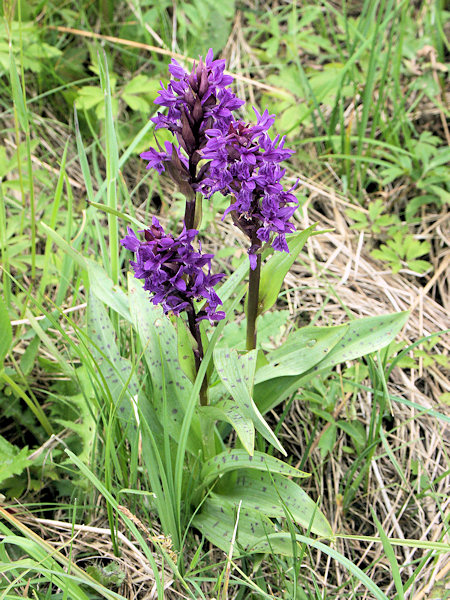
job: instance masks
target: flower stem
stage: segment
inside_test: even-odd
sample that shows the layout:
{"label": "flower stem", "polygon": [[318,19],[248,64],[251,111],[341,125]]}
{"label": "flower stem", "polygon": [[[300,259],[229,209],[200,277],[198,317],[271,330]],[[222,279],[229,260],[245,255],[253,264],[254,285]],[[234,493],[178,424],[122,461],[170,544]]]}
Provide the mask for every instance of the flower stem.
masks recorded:
{"label": "flower stem", "polygon": [[261,266],[261,253],[256,255],[257,262],[254,270],[250,269],[249,278],[248,305],[247,303],[247,331],[246,342],[247,352],[256,348],[256,339],[257,335],[256,326],[256,322],[258,314],[259,290]]}
{"label": "flower stem", "polygon": [[185,226],[187,230],[194,228],[195,216],[196,202],[195,195],[193,200],[186,199],[185,215],[184,220]]}
{"label": "flower stem", "polygon": [[[198,373],[204,354],[199,324],[196,320],[196,312],[192,303],[188,310],[187,308],[188,322],[190,331],[197,343],[197,348],[193,349],[194,354],[195,364],[197,373]],[[200,394],[200,405],[205,407],[208,403],[207,391],[208,385],[206,372],[201,385]]]}

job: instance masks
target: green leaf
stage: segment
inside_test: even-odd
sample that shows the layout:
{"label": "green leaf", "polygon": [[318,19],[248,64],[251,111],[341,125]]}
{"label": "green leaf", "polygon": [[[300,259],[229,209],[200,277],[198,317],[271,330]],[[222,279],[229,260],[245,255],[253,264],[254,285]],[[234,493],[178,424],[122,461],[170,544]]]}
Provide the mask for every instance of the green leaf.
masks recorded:
{"label": "green leaf", "polygon": [[116,343],[116,335],[108,314],[102,303],[96,296],[92,288],[89,290],[87,317],[87,322],[89,338],[92,342],[91,347],[91,351],[98,364],[106,357],[112,364],[121,359]]}
{"label": "green leaf", "polygon": [[404,591],[401,574],[396,556],[391,543],[375,513],[375,512],[371,505],[371,512],[380,536],[383,547],[386,557],[389,562],[390,568],[397,593],[396,598],[399,600],[404,600]]}
{"label": "green leaf", "polygon": [[148,112],[150,106],[146,99],[136,95],[124,93],[122,96],[122,98],[128,105],[132,110],[142,112]]}
{"label": "green leaf", "polygon": [[[208,497],[204,503],[201,512],[194,517],[193,524],[210,542],[225,552],[229,552],[238,512],[231,506],[222,506],[220,499]],[[275,526],[271,520],[257,511],[247,507],[240,510],[235,545],[232,552],[234,557],[244,554],[262,538],[267,540],[267,535],[276,532]]]}
{"label": "green leaf", "polygon": [[[90,289],[88,305],[87,324],[91,350],[97,365],[106,383],[106,387],[118,413],[119,418],[124,428],[128,428],[130,440],[136,440],[136,414],[135,409],[139,402],[139,386],[137,378],[130,361],[121,356],[117,347],[115,331],[107,312],[100,300],[96,296]],[[102,380],[101,386],[105,385]]]}
{"label": "green leaf", "polygon": [[317,224],[313,224],[308,228],[291,236],[287,236],[287,240],[289,248],[289,253],[283,252],[275,252],[271,258],[262,266],[259,292],[258,315],[271,308],[275,303],[277,299],[285,277],[289,271],[309,237],[323,233],[322,231],[314,231]]}
{"label": "green leaf", "polygon": [[256,383],[282,376],[297,375],[304,373],[319,363],[341,339],[344,335],[348,325],[321,327],[304,327],[292,333],[283,346],[267,354],[269,365],[258,370],[255,379]]}
{"label": "green leaf", "polygon": [[92,262],[94,265],[93,261],[89,261],[83,257],[81,253],[74,248],[63,238],[54,230],[42,221],[40,221],[38,225],[44,232],[48,236],[66,253],[82,268],[86,268],[88,262]]}
{"label": "green leaf", "polygon": [[9,49],[10,75],[12,97],[21,128],[25,132],[29,132],[29,127],[28,114],[18,73],[19,72],[16,66],[12,49],[11,45]]}
{"label": "green leaf", "polygon": [[[78,379],[82,384],[84,393],[71,396],[64,397],[64,401],[69,405],[74,405],[77,411],[77,421],[61,419],[54,419],[57,423],[66,428],[75,432],[81,438],[81,450],[77,454],[80,460],[85,464],[89,464],[91,459],[91,454],[95,447],[95,442],[97,435],[96,422],[96,418],[89,403],[94,401],[93,397],[94,393],[89,376],[83,366],[76,371]],[[89,390],[89,395],[85,395],[87,390]]]}
{"label": "green leaf", "polygon": [[115,285],[111,279],[101,266],[90,260],[86,260],[88,273],[89,277],[90,287],[95,296],[131,323],[131,317],[128,298],[126,294],[119,286]]}
{"label": "green leaf", "polygon": [[355,445],[358,450],[362,449],[365,445],[367,440],[364,426],[358,420],[352,421],[338,420],[337,425],[351,437],[354,441]]}
{"label": "green leaf", "polygon": [[182,319],[177,318],[175,321],[175,327],[177,332],[178,352],[178,358],[180,365],[184,372],[193,384],[195,382],[196,374],[196,368],[193,348],[196,342],[185,323]]}
{"label": "green leaf", "polygon": [[5,302],[1,296],[0,299],[0,329],[1,333],[0,338],[0,370],[3,366],[4,360],[8,352],[12,342],[12,328],[7,306]]}
{"label": "green leaf", "polygon": [[153,94],[156,99],[159,90],[161,86],[159,81],[155,79],[151,79],[144,75],[138,75],[132,79],[123,87],[123,92],[127,94],[139,95],[148,94]]}
{"label": "green leaf", "polygon": [[207,406],[202,406],[198,408],[201,417],[227,422],[232,425],[245,449],[247,456],[253,453],[255,437],[255,430],[252,420],[244,415],[237,404],[233,400],[221,398],[216,404]]}
{"label": "green leaf", "polygon": [[336,426],[333,422],[322,434],[318,443],[318,448],[320,451],[322,458],[325,458],[328,453],[331,453],[336,442],[336,434],[337,430]]}
{"label": "green leaf", "polygon": [[256,365],[257,349],[242,355],[238,355],[236,351],[225,349],[216,349],[214,352],[214,361],[217,371],[222,382],[245,416],[251,419],[255,427],[265,439],[286,456],[285,451],[276,437],[262,416],[252,398],[250,390],[252,390]]}
{"label": "green leaf", "polygon": [[361,318],[339,326],[325,327],[306,327],[298,330],[291,335],[285,345],[267,355],[269,365],[258,370],[255,380],[257,384],[276,377],[291,375],[300,375],[308,372],[312,369],[315,371],[330,368],[345,361],[354,359],[379,350],[390,343],[406,322],[409,312],[405,311],[388,315]]}
{"label": "green leaf", "polygon": [[29,375],[31,372],[35,362],[39,349],[40,341],[39,336],[35,335],[30,342],[27,347],[20,360],[20,368],[24,375]]}
{"label": "green leaf", "polygon": [[27,448],[20,449],[7,441],[4,437],[0,435],[0,483],[9,478],[15,475],[20,475],[31,463],[28,457],[29,452]]}
{"label": "green leaf", "polygon": [[409,269],[419,274],[423,274],[424,273],[428,270],[432,268],[432,265],[428,262],[424,260],[410,260],[409,262],[408,260],[408,265]]}
{"label": "green leaf", "polygon": [[[308,537],[296,534],[295,539],[297,542],[315,548],[338,562],[342,565],[355,577],[356,581],[363,583],[372,593],[374,598],[378,600],[389,600],[385,594],[380,589],[362,570],[349,559],[327,545],[321,542]],[[291,555],[292,551],[292,537],[290,533],[278,532],[280,533],[270,534],[263,537],[252,547],[247,550],[251,552],[266,552],[271,551],[282,554]]]}
{"label": "green leaf", "polygon": [[[298,376],[294,375],[295,376],[279,377],[275,377],[264,381],[260,383],[255,384],[253,392],[254,400],[263,415],[274,408],[298,389],[305,379],[302,375]],[[259,370],[257,374],[258,377]]]}
{"label": "green leaf", "polygon": [[203,465],[201,472],[202,485],[206,486],[217,477],[234,470],[243,468],[248,469],[252,469],[267,472],[269,470],[272,474],[276,473],[287,476],[294,477],[307,477],[310,475],[293,467],[282,461],[262,452],[256,451],[253,456],[248,454],[245,450],[235,449],[230,449],[209,460]]}
{"label": "green leaf", "polygon": [[103,102],[104,96],[102,89],[100,87],[92,86],[84,86],[78,91],[78,96],[76,100],[76,105],[77,109],[82,109],[87,110],[94,107]]}
{"label": "green leaf", "polygon": [[332,367],[342,362],[361,357],[381,349],[389,344],[395,337],[405,324],[409,316],[409,311],[405,311],[396,313],[372,317],[367,317],[360,319],[356,319],[347,325],[345,334],[339,342],[326,356],[319,366],[320,369]]}
{"label": "green leaf", "polygon": [[330,525],[315,503],[297,483],[280,475],[244,468],[224,475],[214,489],[210,496],[225,505],[232,505],[237,506],[242,500],[242,509],[248,508],[259,511],[267,517],[284,518],[285,514],[283,504],[296,522],[306,528],[310,528],[312,532],[323,537],[332,537],[333,533]]}
{"label": "green leaf", "polygon": [[95,110],[97,118],[103,120],[109,119],[110,124],[117,117],[119,110],[119,103],[117,98],[108,96],[108,100],[106,106],[105,103],[97,104]]}

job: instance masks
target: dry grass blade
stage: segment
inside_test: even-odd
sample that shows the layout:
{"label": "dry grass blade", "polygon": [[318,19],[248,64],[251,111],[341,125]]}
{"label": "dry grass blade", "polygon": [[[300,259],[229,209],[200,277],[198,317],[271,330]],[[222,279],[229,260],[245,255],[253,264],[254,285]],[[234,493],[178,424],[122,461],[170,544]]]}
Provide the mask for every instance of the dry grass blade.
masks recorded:
{"label": "dry grass blade", "polygon": [[[53,29],[63,33],[68,33],[74,35],[93,39],[97,39],[136,48],[171,57],[181,61],[185,61],[193,63],[197,60],[167,49],[117,37],[72,28],[63,26],[49,26],[49,29]],[[263,90],[269,91],[276,94],[281,94],[283,90],[256,80],[238,74],[225,71],[236,79]]]}

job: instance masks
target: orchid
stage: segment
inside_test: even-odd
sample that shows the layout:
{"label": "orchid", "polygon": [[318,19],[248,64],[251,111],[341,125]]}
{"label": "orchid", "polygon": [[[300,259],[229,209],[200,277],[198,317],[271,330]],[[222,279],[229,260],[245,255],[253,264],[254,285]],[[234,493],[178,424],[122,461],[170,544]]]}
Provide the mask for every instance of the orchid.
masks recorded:
{"label": "orchid", "polygon": [[[211,323],[225,318],[225,312],[216,309],[223,304],[213,287],[225,276],[221,274],[211,274],[211,264],[212,254],[202,254],[201,249],[197,252],[191,244],[198,234],[197,230],[184,228],[177,238],[165,233],[157,218],[153,217],[151,228],[140,231],[144,239],[139,239],[131,227],[128,227],[128,235],[121,240],[121,244],[136,255],[136,261],[129,261],[135,272],[135,278],[144,280],[144,289],[150,292],[152,303],[161,305],[165,313],[170,312],[177,315],[186,310],[197,321],[208,318]],[[193,300],[206,300],[206,304],[199,312],[195,312]],[[207,267],[206,274],[203,267]]]}
{"label": "orchid", "polygon": [[147,168],[154,168],[160,173],[167,170],[187,199],[186,214],[185,218],[187,227],[194,226],[194,207],[188,203],[194,203],[198,185],[206,175],[207,165],[197,168],[202,157],[201,152],[208,140],[206,133],[211,128],[226,132],[232,120],[232,113],[245,103],[236,97],[228,88],[233,81],[232,77],[224,73],[225,60],[213,60],[213,52],[210,48],[203,63],[202,57],[193,67],[190,74],[173,58],[169,68],[172,78],[165,89],[161,81],[162,88],[155,103],[167,108],[167,115],[160,111],[152,120],[155,124],[155,129],[168,129],[176,138],[176,142],[166,142],[164,149],[159,146],[159,151],[152,148],[141,154],[141,158],[149,161]]}
{"label": "orchid", "polygon": [[284,147],[284,139],[278,136],[272,141],[267,132],[274,122],[274,116],[265,111],[262,115],[254,108],[257,118],[257,125],[249,125],[240,120],[231,122],[226,133],[218,129],[207,130],[208,141],[202,153],[203,157],[209,160],[208,175],[202,182],[202,190],[208,198],[217,190],[226,195],[232,195],[234,200],[227,209],[224,216],[231,212],[234,223],[250,238],[251,245],[248,251],[252,270],[256,268],[256,254],[263,243],[271,243],[274,250],[290,252],[286,240],[286,234],[296,230],[290,219],[299,205],[293,193],[295,186],[286,191],[281,182],[286,171],[278,165],[294,153]]}

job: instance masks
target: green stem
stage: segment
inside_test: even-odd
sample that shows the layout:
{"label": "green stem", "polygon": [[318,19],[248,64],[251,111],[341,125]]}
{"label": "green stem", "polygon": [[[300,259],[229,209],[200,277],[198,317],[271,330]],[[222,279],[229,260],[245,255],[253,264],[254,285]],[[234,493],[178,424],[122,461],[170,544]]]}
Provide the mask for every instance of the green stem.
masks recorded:
{"label": "green stem", "polygon": [[2,180],[0,177],[0,253],[2,264],[2,278],[3,282],[4,298],[8,308],[10,307],[12,294],[11,291],[11,283],[9,275],[9,253],[7,239],[7,229],[6,231],[7,218],[5,200],[3,196]]}
{"label": "green stem", "polygon": [[249,278],[248,303],[247,304],[247,330],[246,343],[247,351],[250,351],[256,348],[256,341],[257,335],[256,326],[256,322],[258,314],[259,289],[261,266],[261,254],[256,254],[257,262],[256,266],[254,270],[250,269]]}
{"label": "green stem", "polygon": [[[198,373],[204,354],[203,347],[201,338],[201,334],[198,322],[196,322],[196,314],[192,303],[191,306],[187,309],[188,323],[190,331],[197,343],[197,347],[194,351],[196,370]],[[206,373],[202,381],[200,392],[200,405],[205,407],[208,403],[207,390],[208,386],[207,379]]]}

